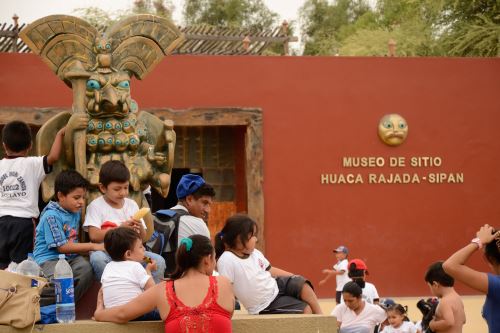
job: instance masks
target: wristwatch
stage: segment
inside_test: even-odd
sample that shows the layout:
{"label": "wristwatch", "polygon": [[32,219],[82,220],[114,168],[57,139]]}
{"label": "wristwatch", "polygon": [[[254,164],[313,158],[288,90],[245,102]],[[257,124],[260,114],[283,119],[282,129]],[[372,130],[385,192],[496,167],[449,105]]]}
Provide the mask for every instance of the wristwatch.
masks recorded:
{"label": "wristwatch", "polygon": [[483,244],[480,239],[476,237],[477,238],[472,239],[471,242],[472,243],[473,243],[477,244],[479,249],[481,249],[483,246]]}

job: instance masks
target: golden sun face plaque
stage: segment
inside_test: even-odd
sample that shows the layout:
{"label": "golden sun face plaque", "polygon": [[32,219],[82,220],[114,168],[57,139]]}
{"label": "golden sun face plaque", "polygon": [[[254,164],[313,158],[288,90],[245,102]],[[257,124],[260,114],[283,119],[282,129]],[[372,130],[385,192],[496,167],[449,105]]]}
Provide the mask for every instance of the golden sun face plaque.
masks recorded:
{"label": "golden sun face plaque", "polygon": [[378,129],[378,133],[381,140],[386,144],[392,146],[398,146],[404,142],[408,134],[408,125],[405,119],[401,116],[397,114],[387,114],[382,117],[379,123]]}

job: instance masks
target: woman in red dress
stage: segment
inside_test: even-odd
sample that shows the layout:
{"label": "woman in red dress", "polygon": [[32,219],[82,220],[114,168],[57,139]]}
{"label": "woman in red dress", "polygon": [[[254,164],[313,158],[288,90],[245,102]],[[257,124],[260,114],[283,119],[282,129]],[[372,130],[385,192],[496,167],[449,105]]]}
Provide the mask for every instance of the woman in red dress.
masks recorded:
{"label": "woman in red dress", "polygon": [[177,268],[170,280],[162,282],[154,287],[149,289],[128,303],[121,306],[105,309],[102,300],[102,293],[99,293],[96,310],[94,316],[96,320],[124,323],[152,311],[156,308],[165,322],[165,331],[169,333],[186,332],[213,333],[232,333],[231,322],[234,306],[234,296],[231,284],[228,279],[222,276],[212,276],[215,265],[215,254],[213,246],[207,237],[200,235],[194,235],[182,240],[176,254]]}

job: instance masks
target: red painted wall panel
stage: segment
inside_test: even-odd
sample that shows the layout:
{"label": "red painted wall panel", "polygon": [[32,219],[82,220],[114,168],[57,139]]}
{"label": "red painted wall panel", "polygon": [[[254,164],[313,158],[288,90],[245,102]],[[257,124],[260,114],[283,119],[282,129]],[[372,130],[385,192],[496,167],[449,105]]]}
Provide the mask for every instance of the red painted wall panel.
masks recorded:
{"label": "red painted wall panel", "polygon": [[[143,82],[133,81],[132,92],[140,107],[170,107],[176,109],[195,107],[258,107],[263,108],[265,221],[266,254],[275,266],[305,275],[315,283],[321,279],[321,269],[332,265],[335,259],[330,250],[343,243],[351,249],[351,256],[365,259],[369,267],[371,281],[376,284],[381,296],[429,295],[429,291],[423,280],[424,271],[432,261],[443,259],[470,240],[479,226],[485,223],[500,225],[500,130],[500,97],[500,59],[284,57],[213,57],[178,56],[165,59]],[[0,106],[71,106],[71,92],[35,55],[0,54]],[[407,173],[459,172],[464,174],[464,184],[361,184],[321,185],[321,173],[350,173]],[[342,168],[343,156],[404,156],[438,156],[444,161],[439,168]],[[378,121],[385,113],[400,113],[409,123],[409,134],[405,143],[398,147],[388,147],[379,140],[377,134]],[[318,289],[319,296],[334,296],[334,282]],[[472,265],[486,272],[489,266],[476,254]],[[471,293],[469,289],[459,286],[460,292]]]}

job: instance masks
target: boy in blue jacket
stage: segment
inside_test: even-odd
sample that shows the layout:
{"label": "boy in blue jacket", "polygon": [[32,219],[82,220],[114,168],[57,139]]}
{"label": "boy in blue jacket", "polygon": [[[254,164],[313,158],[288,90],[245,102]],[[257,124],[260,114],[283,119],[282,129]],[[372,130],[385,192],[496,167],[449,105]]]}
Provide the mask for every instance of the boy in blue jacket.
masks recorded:
{"label": "boy in blue jacket", "polygon": [[80,299],[93,283],[93,274],[91,264],[80,254],[86,254],[90,251],[100,251],[104,250],[103,244],[89,243],[78,243],[78,233],[80,225],[81,211],[85,203],[85,198],[88,182],[77,171],[69,170],[60,173],[56,178],[54,191],[57,202],[51,201],[42,212],[40,222],[36,229],[35,248],[34,253],[35,261],[40,265],[45,277],[52,279],[59,254],[64,254],[73,271],[75,301]]}

